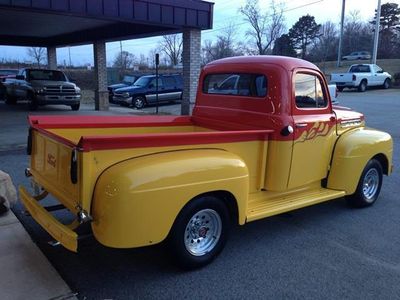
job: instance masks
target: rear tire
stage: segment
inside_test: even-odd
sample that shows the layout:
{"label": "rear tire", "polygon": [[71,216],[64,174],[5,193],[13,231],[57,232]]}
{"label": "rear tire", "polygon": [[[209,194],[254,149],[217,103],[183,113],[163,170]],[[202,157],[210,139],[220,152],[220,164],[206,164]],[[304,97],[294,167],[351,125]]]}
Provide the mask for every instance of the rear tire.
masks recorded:
{"label": "rear tire", "polygon": [[367,82],[364,80],[362,80],[359,85],[358,88],[358,92],[365,92],[367,87]]}
{"label": "rear tire", "polygon": [[187,204],[178,215],[171,230],[168,241],[171,254],[173,259],[178,266],[184,269],[192,269],[199,268],[208,264],[217,257],[222,250],[226,242],[229,233],[230,225],[230,221],[228,209],[223,201],[213,196],[204,196],[195,199]]}
{"label": "rear tire", "polygon": [[374,204],[377,199],[379,195],[382,183],[382,177],[383,172],[382,170],[382,166],[379,161],[375,159],[371,159],[367,164],[364,169],[362,173],[356,190],[354,194],[345,198],[350,206],[360,208],[370,206]]}
{"label": "rear tire", "polygon": [[344,90],[344,87],[337,87],[338,91],[341,92]]}
{"label": "rear tire", "polygon": [[17,101],[16,97],[13,97],[7,94],[5,94],[5,103],[9,105],[12,105],[17,103]]}

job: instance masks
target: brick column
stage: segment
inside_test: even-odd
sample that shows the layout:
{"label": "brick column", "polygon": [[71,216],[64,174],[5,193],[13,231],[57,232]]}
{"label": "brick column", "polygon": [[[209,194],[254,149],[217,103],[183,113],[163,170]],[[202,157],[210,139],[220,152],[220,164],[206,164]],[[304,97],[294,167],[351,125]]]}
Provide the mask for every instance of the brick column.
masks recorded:
{"label": "brick column", "polygon": [[56,47],[47,47],[47,56],[48,68],[51,69],[57,69],[57,62]]}
{"label": "brick column", "polygon": [[196,95],[199,75],[200,73],[200,67],[201,57],[200,53],[201,47],[201,31],[197,29],[186,28],[183,32],[183,51],[182,55],[183,61],[183,94],[181,110],[182,115],[190,115],[190,104],[195,102]]}
{"label": "brick column", "polygon": [[95,110],[108,110],[109,108],[108,92],[107,87],[107,79],[106,56],[106,47],[104,41],[96,41],[93,45],[94,55],[95,91]]}

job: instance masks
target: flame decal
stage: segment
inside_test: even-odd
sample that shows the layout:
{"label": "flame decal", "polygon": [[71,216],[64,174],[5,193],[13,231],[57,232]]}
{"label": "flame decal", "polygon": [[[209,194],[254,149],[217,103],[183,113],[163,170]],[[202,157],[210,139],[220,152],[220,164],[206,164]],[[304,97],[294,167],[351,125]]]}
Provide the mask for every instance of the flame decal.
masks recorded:
{"label": "flame decal", "polygon": [[304,131],[296,141],[295,143],[302,142],[304,142],[308,140],[311,140],[319,136],[325,136],[327,135],[329,131],[331,126],[329,126],[329,124],[325,122],[315,122],[311,128]]}

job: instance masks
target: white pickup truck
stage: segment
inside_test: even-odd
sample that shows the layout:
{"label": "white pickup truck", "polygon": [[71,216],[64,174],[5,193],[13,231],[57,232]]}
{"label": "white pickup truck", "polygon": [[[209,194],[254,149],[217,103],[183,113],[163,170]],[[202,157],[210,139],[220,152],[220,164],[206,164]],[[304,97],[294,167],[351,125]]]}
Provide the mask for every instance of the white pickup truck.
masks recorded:
{"label": "white pickup truck", "polygon": [[331,84],[336,84],[339,91],[342,91],[345,87],[350,88],[357,88],[359,92],[364,92],[368,86],[380,86],[385,89],[390,87],[391,80],[391,76],[389,73],[385,72],[378,66],[374,64],[355,64],[351,65],[347,73],[335,73],[331,74]]}

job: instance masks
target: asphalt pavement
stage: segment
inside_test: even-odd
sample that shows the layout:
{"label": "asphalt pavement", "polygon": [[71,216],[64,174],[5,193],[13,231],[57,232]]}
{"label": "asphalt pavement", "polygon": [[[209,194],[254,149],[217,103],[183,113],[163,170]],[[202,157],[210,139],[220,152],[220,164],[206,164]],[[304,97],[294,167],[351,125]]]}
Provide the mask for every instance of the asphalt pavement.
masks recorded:
{"label": "asphalt pavement", "polygon": [[[22,208],[18,205],[14,211],[30,235],[73,292],[77,292],[79,299],[162,299],[180,298],[201,299],[241,299],[245,298],[262,299],[400,299],[400,201],[398,195],[400,191],[399,159],[400,139],[400,90],[372,90],[365,93],[344,92],[339,95],[340,104],[365,113],[367,125],[389,132],[393,136],[395,149],[394,158],[395,172],[391,177],[385,177],[380,197],[373,207],[362,209],[353,209],[348,207],[343,199],[333,201],[234,228],[223,252],[212,264],[202,269],[190,272],[184,272],[176,268],[170,261],[162,244],[151,247],[124,250],[107,248],[89,238],[76,255],[60,247],[52,247],[47,242],[51,239],[44,230],[29,218],[20,213]],[[29,184],[22,171],[28,166],[28,158],[21,147],[7,146],[0,151],[0,168],[11,175],[15,184]],[[10,108],[0,102],[1,140],[13,145],[12,140],[23,136],[26,127],[18,122],[6,123],[4,116],[12,115]],[[45,113],[72,113],[67,109],[48,107]],[[65,218],[63,211],[59,211],[56,216]],[[177,111],[177,105],[170,108]],[[16,114],[27,115],[21,111]],[[133,113],[129,110],[123,113]],[[14,126],[20,129],[14,131]]]}

